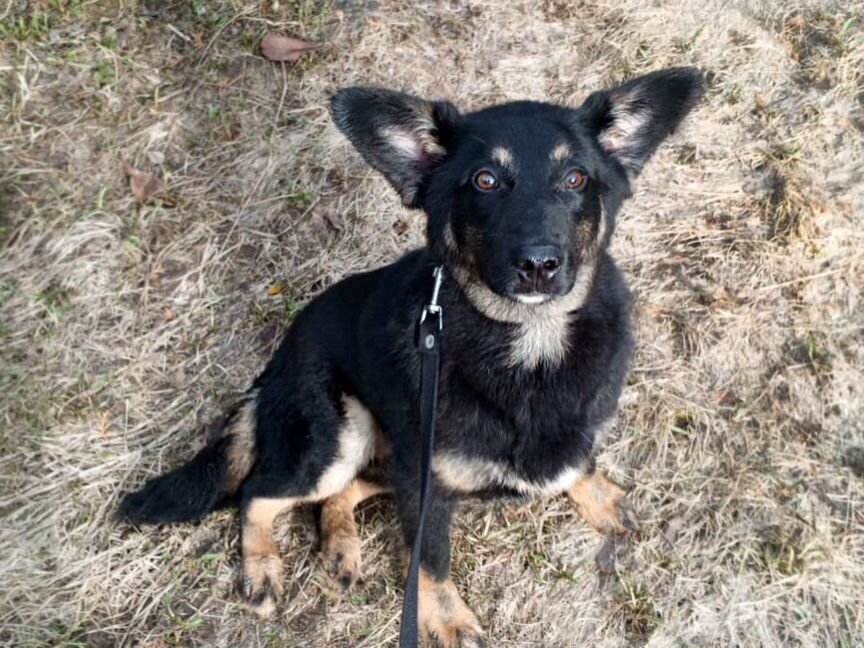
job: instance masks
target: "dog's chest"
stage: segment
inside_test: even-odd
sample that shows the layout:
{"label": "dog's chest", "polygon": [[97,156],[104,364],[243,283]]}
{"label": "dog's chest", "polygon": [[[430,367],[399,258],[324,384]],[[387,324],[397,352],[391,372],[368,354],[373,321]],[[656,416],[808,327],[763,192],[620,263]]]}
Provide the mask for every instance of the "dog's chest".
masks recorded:
{"label": "dog's chest", "polygon": [[573,465],[561,467],[549,474],[540,473],[528,476],[516,469],[514,465],[507,460],[468,455],[456,450],[445,450],[436,454],[433,460],[433,471],[436,478],[449,489],[460,493],[505,492],[528,497],[539,497],[553,495],[565,491],[587,472],[587,462],[581,461]]}
{"label": "dog's chest", "polygon": [[502,407],[491,402],[459,380],[451,380],[444,391],[433,469],[437,479],[450,489],[462,493],[499,492],[529,497],[547,496],[565,491],[588,470],[596,434],[601,426],[599,421],[587,421],[578,395],[564,389],[548,394],[519,394],[505,395],[511,407]]}

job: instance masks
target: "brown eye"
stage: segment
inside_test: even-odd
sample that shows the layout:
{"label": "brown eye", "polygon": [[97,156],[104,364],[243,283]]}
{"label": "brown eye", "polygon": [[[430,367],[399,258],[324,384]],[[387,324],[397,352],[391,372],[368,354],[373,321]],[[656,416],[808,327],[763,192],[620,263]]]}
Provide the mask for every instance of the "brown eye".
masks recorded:
{"label": "brown eye", "polygon": [[492,172],[488,170],[481,170],[474,175],[473,180],[475,187],[482,191],[487,192],[492,191],[498,188],[499,184],[498,180]]}
{"label": "brown eye", "polygon": [[568,171],[565,175],[562,183],[564,188],[568,190],[580,190],[584,189],[588,179],[586,174],[580,170],[575,168]]}

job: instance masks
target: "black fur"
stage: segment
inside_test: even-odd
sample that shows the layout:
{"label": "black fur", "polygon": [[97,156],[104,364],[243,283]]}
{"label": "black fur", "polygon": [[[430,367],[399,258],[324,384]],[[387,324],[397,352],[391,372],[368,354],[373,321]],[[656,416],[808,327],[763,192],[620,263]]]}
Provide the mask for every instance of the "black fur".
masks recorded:
{"label": "black fur", "polygon": [[[241,509],[258,497],[303,496],[311,492],[337,455],[344,394],[356,397],[374,414],[390,449],[391,476],[405,538],[409,543],[416,529],[419,490],[418,359],[413,344],[414,323],[431,293],[433,267],[443,263],[447,271],[441,294],[444,316],[436,452],[498,462],[527,483],[543,484],[571,466],[590,465],[597,428],[614,416],[633,346],[628,315],[628,288],[606,249],[615,226],[615,216],[644,162],[691,108],[699,96],[702,76],[694,69],[663,70],[592,96],[578,109],[533,102],[504,104],[462,116],[449,102],[431,102],[387,90],[352,88],[338,92],[331,103],[335,122],[372,166],[381,171],[410,206],[422,208],[428,216],[428,245],[379,270],[348,277],[325,291],[301,312],[253,389],[257,395],[254,466],[238,491]],[[159,522],[199,517],[229,494],[224,492],[224,436],[180,469],[151,482],[124,501],[120,514],[136,522]],[[440,579],[449,571],[449,520],[461,491],[435,478],[423,550],[423,566]],[[514,351],[520,336],[534,324],[532,312],[560,319],[563,354],[520,362]],[[560,263],[544,284],[519,265],[525,249],[556,249]],[[472,182],[482,168],[494,173],[500,185],[493,191],[480,191]],[[588,175],[587,185],[575,190],[563,185],[570,168]],[[525,495],[503,482],[481,490],[484,494]],[[588,275],[582,299],[571,297]],[[536,306],[516,301],[521,298],[547,301]],[[572,304],[558,313],[556,304]]]}
{"label": "black fur", "polygon": [[232,439],[227,435],[206,446],[191,460],[182,466],[164,475],[151,479],[138,491],[128,494],[123,500],[118,510],[118,517],[134,524],[175,522],[198,519],[212,511],[229,493],[225,490],[226,473],[225,452]]}

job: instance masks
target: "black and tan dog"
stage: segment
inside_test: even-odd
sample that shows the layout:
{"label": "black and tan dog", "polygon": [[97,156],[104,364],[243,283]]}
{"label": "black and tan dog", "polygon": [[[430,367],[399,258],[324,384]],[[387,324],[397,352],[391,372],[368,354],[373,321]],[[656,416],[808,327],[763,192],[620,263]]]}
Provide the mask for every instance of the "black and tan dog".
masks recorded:
{"label": "black and tan dog", "polygon": [[[244,594],[259,615],[272,614],[283,592],[282,565],[273,538],[274,518],[297,503],[322,501],[323,546],[328,565],[346,590],[357,577],[361,558],[352,509],[366,497],[393,490],[405,539],[410,542],[416,531],[419,491],[419,365],[413,339],[415,323],[432,290],[433,267],[446,267],[441,296],[444,316],[437,430],[430,505],[422,551],[420,618],[422,630],[447,645],[475,645],[481,628],[449,577],[451,515],[460,497],[485,494],[531,497],[566,493],[581,516],[602,532],[622,533],[633,525],[620,489],[594,470],[592,455],[613,418],[632,351],[627,288],[607,249],[619,210],[643,164],[698,100],[702,74],[688,67],[655,72],[590,97],[578,108],[531,102],[507,103],[464,115],[446,100],[433,102],[386,90],[350,87],[332,98],[332,118],[366,160],[384,175],[409,207],[422,209],[428,217],[426,246],[381,269],[345,278],[312,301],[299,315],[268,366],[224,421],[221,434],[181,468],[150,481],[122,502],[120,516],[136,524],[196,519],[234,499],[241,509]],[[371,478],[385,465],[385,480]]]}

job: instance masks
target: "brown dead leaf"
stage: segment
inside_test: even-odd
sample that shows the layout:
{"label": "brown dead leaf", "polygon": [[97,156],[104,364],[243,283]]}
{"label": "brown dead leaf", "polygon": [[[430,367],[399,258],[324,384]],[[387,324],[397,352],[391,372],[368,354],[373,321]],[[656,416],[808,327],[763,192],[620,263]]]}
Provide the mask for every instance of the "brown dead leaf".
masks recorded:
{"label": "brown dead leaf", "polygon": [[677,538],[680,533],[684,528],[686,523],[683,517],[677,516],[671,518],[668,522],[664,534],[665,539],[669,542],[670,545],[674,545]]}
{"label": "brown dead leaf", "polygon": [[652,315],[659,316],[667,314],[672,311],[672,308],[661,304],[649,303],[647,302],[642,305],[642,310],[647,313]]}
{"label": "brown dead leaf", "polygon": [[267,294],[271,296],[275,296],[281,294],[283,290],[282,286],[278,285],[272,285],[267,288]]}
{"label": "brown dead leaf", "polygon": [[345,228],[345,222],[343,216],[337,212],[328,210],[323,213],[323,218],[330,227],[337,232],[342,232]]}
{"label": "brown dead leaf", "polygon": [[298,61],[305,52],[319,48],[317,44],[271,32],[265,35],[261,42],[261,52],[264,57],[272,61],[281,61],[294,62]]}
{"label": "brown dead leaf", "polygon": [[784,26],[784,30],[794,31],[798,31],[804,28],[806,24],[806,20],[804,16],[800,14],[797,14],[786,21]]}
{"label": "brown dead leaf", "polygon": [[743,302],[729,290],[726,286],[722,286],[712,295],[712,305],[721,308],[734,308],[740,305]]}
{"label": "brown dead leaf", "polygon": [[110,416],[104,412],[99,414],[99,420],[98,424],[99,432],[100,436],[104,438],[108,436],[111,427],[110,422]]}
{"label": "brown dead leaf", "polygon": [[123,171],[129,179],[131,191],[136,200],[141,203],[145,202],[152,197],[161,192],[164,188],[164,184],[162,180],[153,174],[144,172],[134,168],[126,161],[122,161],[122,167]]}

